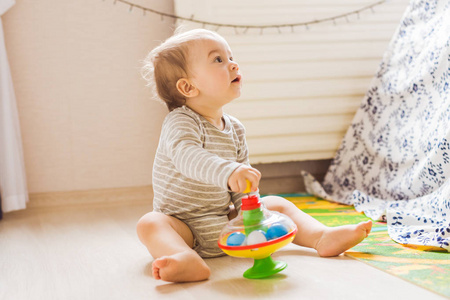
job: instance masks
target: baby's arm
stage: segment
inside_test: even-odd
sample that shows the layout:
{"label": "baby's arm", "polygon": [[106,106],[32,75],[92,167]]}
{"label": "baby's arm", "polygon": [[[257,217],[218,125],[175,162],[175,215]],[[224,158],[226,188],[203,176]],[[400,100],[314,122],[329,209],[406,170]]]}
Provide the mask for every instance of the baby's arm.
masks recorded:
{"label": "baby's arm", "polygon": [[228,190],[228,179],[233,172],[243,164],[236,162],[223,159],[203,148],[202,135],[199,125],[192,117],[184,114],[177,114],[168,119],[165,123],[161,135],[161,141],[164,148],[164,152],[173,162],[177,170],[185,176],[197,181],[222,187]]}

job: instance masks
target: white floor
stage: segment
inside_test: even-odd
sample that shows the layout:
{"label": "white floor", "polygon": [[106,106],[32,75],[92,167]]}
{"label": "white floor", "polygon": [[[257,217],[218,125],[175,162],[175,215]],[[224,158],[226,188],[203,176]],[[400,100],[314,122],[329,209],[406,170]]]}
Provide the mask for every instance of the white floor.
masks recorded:
{"label": "white floor", "polygon": [[37,209],[6,214],[0,224],[0,299],[10,300],[57,299],[137,299],[256,299],[377,299],[447,299],[429,291],[343,255],[335,258],[319,258],[314,250],[290,245],[273,254],[274,258],[288,263],[287,269],[269,279],[251,280],[242,277],[242,273],[253,264],[251,260],[229,257],[224,257],[206,260],[212,271],[211,279],[203,282],[176,284],[153,280],[151,273],[152,259],[138,240],[135,231],[135,225],[140,216],[151,209],[149,205],[116,205],[105,207],[84,207]]}

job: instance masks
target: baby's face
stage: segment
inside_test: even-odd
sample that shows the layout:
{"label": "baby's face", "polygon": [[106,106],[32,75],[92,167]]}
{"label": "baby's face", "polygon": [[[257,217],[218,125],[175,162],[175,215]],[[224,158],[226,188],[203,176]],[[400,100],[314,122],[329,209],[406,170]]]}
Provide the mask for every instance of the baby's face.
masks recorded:
{"label": "baby's face", "polygon": [[218,105],[222,106],[240,96],[242,83],[238,64],[233,59],[231,49],[225,40],[221,38],[212,36],[205,39],[193,42],[189,50],[189,62],[190,78],[193,84],[199,91],[199,95],[209,102],[214,101]]}

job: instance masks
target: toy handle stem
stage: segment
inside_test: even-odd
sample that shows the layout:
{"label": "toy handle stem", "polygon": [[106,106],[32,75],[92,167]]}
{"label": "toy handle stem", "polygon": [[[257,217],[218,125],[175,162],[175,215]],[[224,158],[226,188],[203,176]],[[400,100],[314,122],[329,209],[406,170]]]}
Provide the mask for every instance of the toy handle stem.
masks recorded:
{"label": "toy handle stem", "polygon": [[246,184],[247,184],[246,188],[243,192],[243,193],[248,194],[251,192],[251,184],[249,180],[246,180]]}

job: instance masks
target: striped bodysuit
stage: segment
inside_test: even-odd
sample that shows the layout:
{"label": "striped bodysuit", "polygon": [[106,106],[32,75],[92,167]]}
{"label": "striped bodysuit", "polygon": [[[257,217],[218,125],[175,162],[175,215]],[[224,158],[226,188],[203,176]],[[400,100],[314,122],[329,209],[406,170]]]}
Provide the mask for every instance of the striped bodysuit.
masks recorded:
{"label": "striped bodysuit", "polygon": [[228,179],[234,170],[243,164],[249,165],[248,151],[245,139],[245,127],[235,118],[224,114],[223,119],[225,126],[223,131],[219,130],[203,117],[184,105],[172,111],[167,115],[164,121],[153,167],[154,210],[174,217],[184,222],[192,231],[194,238],[194,249],[203,257],[216,257],[224,254],[216,244],[221,231],[228,221],[229,206],[232,202],[238,211],[240,209],[242,194],[231,192],[228,188]]}

